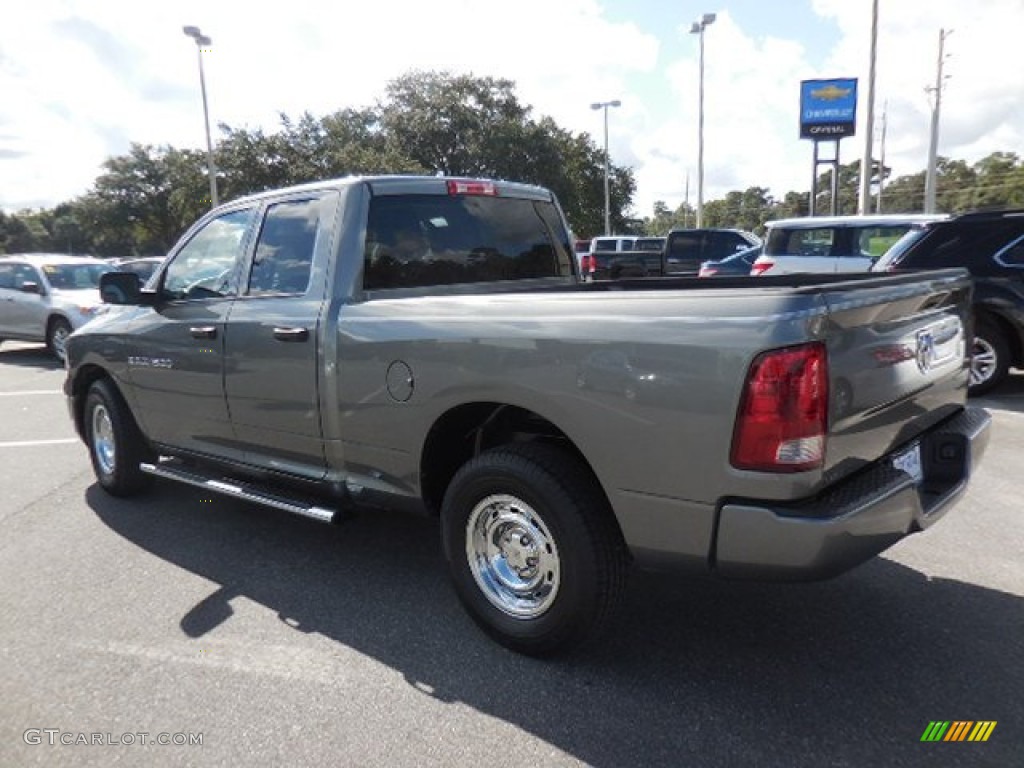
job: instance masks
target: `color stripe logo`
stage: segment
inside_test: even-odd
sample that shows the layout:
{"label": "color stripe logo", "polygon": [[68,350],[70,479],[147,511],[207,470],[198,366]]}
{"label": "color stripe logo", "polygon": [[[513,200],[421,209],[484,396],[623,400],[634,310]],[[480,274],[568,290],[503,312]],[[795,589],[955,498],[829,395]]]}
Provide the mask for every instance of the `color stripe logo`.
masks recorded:
{"label": "color stripe logo", "polygon": [[975,742],[988,741],[998,721],[931,721],[920,738],[921,742],[935,742],[939,741],[956,742],[970,741]]}

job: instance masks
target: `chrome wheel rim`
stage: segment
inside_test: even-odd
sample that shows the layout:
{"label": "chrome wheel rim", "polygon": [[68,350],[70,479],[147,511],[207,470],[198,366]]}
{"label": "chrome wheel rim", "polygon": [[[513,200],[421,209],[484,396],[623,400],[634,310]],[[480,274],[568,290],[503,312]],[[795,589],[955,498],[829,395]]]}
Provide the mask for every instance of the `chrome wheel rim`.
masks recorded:
{"label": "chrome wheel rim", "polygon": [[112,474],[115,468],[116,450],[112,422],[108,411],[104,405],[100,404],[93,409],[92,416],[92,443],[93,453],[102,472],[106,475]]}
{"label": "chrome wheel rim", "polygon": [[980,337],[974,337],[970,367],[970,385],[975,386],[985,383],[993,376],[998,363],[996,350],[990,342]]}
{"label": "chrome wheel rim", "polygon": [[560,583],[560,561],[555,541],[544,521],[531,506],[520,499],[505,493],[485,497],[471,510],[466,527],[466,554],[469,566],[477,585],[490,603],[509,617],[521,619],[537,618],[548,610],[556,598]]}
{"label": "chrome wheel rim", "polygon": [[61,324],[55,327],[52,334],[52,345],[54,352],[59,359],[63,361],[66,356],[66,342],[71,332],[65,325]]}

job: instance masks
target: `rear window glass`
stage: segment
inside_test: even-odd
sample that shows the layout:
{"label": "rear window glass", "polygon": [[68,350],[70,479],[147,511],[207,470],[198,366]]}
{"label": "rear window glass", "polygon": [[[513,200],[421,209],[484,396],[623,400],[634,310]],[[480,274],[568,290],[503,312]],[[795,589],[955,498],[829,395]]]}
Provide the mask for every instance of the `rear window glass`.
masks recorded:
{"label": "rear window glass", "polygon": [[891,246],[872,268],[875,271],[884,271],[894,268],[898,265],[909,248],[915,243],[922,238],[927,230],[925,227],[915,227],[906,232],[898,241]]}
{"label": "rear window glass", "polygon": [[375,197],[371,200],[366,232],[364,285],[366,290],[528,279],[571,275],[573,270],[570,245],[559,215],[551,203],[542,201],[473,195],[396,195]]}
{"label": "rear window glass", "polygon": [[696,259],[700,258],[703,235],[698,232],[690,233],[684,232],[682,233],[673,233],[668,236],[667,256],[675,258],[687,258]]}
{"label": "rear window glass", "polygon": [[111,266],[106,264],[46,264],[41,268],[52,288],[68,290],[89,289],[98,288],[100,275],[114,270]]}
{"label": "rear window glass", "polygon": [[857,230],[855,253],[851,255],[877,259],[887,252],[909,229],[910,225],[902,225],[898,226],[888,226],[870,227]]}
{"label": "rear window glass", "polygon": [[831,255],[836,233],[834,228],[829,227],[802,229],[771,228],[764,251],[766,255],[780,255],[814,257]]}

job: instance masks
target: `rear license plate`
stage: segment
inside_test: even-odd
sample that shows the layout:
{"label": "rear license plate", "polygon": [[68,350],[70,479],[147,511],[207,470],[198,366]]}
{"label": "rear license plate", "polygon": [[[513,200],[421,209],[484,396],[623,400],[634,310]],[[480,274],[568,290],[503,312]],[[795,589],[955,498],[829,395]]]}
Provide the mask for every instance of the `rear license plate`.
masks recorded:
{"label": "rear license plate", "polygon": [[916,444],[908,449],[896,455],[893,459],[893,465],[896,469],[904,471],[913,479],[914,483],[919,485],[923,479],[923,469],[921,461],[920,446]]}

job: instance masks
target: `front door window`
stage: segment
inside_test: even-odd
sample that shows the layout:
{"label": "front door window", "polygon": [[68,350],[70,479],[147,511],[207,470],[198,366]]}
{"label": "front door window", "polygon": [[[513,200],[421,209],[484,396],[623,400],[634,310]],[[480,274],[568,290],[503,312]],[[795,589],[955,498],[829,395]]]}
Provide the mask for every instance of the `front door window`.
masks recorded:
{"label": "front door window", "polygon": [[238,268],[245,237],[254,214],[253,208],[227,213],[209,222],[176,254],[166,270],[162,290],[164,297],[170,300],[183,300],[201,298],[217,298],[237,295],[238,289]]}

